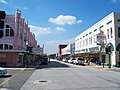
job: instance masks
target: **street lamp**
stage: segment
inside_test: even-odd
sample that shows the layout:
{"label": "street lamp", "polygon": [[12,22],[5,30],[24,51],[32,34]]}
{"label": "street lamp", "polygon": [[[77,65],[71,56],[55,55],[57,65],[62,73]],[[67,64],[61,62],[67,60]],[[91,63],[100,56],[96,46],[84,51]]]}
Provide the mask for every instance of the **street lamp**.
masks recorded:
{"label": "street lamp", "polygon": [[[107,41],[106,40],[106,36],[104,35],[104,31],[100,30],[100,33],[97,34],[97,45],[101,46],[100,47],[100,55],[102,52],[102,50],[103,52]],[[102,63],[104,69],[104,61],[102,59],[102,61],[103,65]]]}
{"label": "street lamp", "polygon": [[26,47],[25,58],[25,69],[27,66],[27,64],[28,60],[27,62],[28,58],[28,49],[27,51],[28,45],[28,41],[26,41]]}

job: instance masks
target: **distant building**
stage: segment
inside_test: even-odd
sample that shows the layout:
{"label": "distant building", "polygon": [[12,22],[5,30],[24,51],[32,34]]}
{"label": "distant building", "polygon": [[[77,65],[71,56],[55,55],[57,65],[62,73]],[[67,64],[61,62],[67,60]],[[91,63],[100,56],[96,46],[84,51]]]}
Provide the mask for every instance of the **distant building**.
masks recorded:
{"label": "distant building", "polygon": [[73,44],[70,44],[70,53],[71,57],[75,57],[75,43],[71,43]]}
{"label": "distant building", "polygon": [[39,45],[37,45],[35,52],[37,55],[43,55],[44,53],[44,46],[42,47]]}
{"label": "distant building", "polygon": [[61,52],[62,51],[61,53],[62,57],[68,57],[70,54],[70,45],[69,43],[66,47],[62,48]]}
{"label": "distant building", "polygon": [[61,56],[62,54],[62,49],[66,47],[67,45],[60,44],[58,47],[59,52],[58,50],[58,56]]}

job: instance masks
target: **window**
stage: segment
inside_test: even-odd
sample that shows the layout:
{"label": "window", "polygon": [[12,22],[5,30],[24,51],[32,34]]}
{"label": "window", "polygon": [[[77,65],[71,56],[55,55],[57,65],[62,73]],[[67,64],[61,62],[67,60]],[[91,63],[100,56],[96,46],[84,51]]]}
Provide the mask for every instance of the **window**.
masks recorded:
{"label": "window", "polygon": [[100,31],[102,27],[103,29],[104,25],[103,25],[99,27]]}
{"label": "window", "polygon": [[5,44],[5,49],[8,49],[8,44]]}
{"label": "window", "polygon": [[81,48],[81,40],[79,43],[79,44]]}
{"label": "window", "polygon": [[14,36],[14,31],[11,26],[7,25],[6,26],[5,36]]}
{"label": "window", "polygon": [[13,49],[13,46],[11,45],[9,45],[9,49]]}
{"label": "window", "polygon": [[107,36],[109,40],[109,29],[107,29]]}
{"label": "window", "polygon": [[4,44],[4,49],[8,50],[9,49],[13,49],[13,46],[12,45]]}
{"label": "window", "polygon": [[91,34],[93,32],[88,33]]}
{"label": "window", "polygon": [[3,49],[3,44],[0,44],[0,49]]}
{"label": "window", "polygon": [[13,29],[10,29],[10,36],[14,36],[14,32]]}
{"label": "window", "polygon": [[120,27],[118,27],[118,38],[120,38]]}
{"label": "window", "polygon": [[20,28],[20,39],[22,39],[22,28]]}
{"label": "window", "polygon": [[94,35],[94,44],[96,41],[96,35]]}
{"label": "window", "polygon": [[83,48],[84,46],[84,39],[83,41]]}
{"label": "window", "polygon": [[88,44],[88,37],[86,40],[86,47]]}
{"label": "window", "polygon": [[117,19],[117,22],[120,22],[120,19]]}
{"label": "window", "polygon": [[110,21],[106,23],[107,25],[113,22],[111,21],[113,20]]}
{"label": "window", "polygon": [[92,44],[92,37],[89,37],[89,44]]}
{"label": "window", "polygon": [[112,27],[110,29],[111,34],[111,38],[113,38],[113,34]]}
{"label": "window", "polygon": [[94,32],[98,30],[96,29],[95,29]]}
{"label": "window", "polygon": [[6,29],[6,31],[5,36],[9,36],[9,29]]}

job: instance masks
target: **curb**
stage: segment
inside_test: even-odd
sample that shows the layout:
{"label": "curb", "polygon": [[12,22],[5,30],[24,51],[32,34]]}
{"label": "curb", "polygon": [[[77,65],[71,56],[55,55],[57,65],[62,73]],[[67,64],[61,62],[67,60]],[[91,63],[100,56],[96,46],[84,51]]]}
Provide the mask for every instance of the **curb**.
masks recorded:
{"label": "curb", "polygon": [[105,70],[116,71],[120,72],[120,68],[110,68],[104,67],[103,69],[103,67],[91,66],[90,67],[98,69]]}

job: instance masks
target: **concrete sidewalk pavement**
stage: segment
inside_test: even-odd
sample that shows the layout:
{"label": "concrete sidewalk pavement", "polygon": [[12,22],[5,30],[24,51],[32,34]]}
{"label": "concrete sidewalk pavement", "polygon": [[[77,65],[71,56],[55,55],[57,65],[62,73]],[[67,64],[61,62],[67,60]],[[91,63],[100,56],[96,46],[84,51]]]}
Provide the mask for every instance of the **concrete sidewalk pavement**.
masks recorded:
{"label": "concrete sidewalk pavement", "polygon": [[120,72],[120,67],[114,67],[108,68],[108,66],[104,66],[104,69],[102,65],[89,65],[91,66],[87,66],[90,67],[99,69],[108,70]]}

